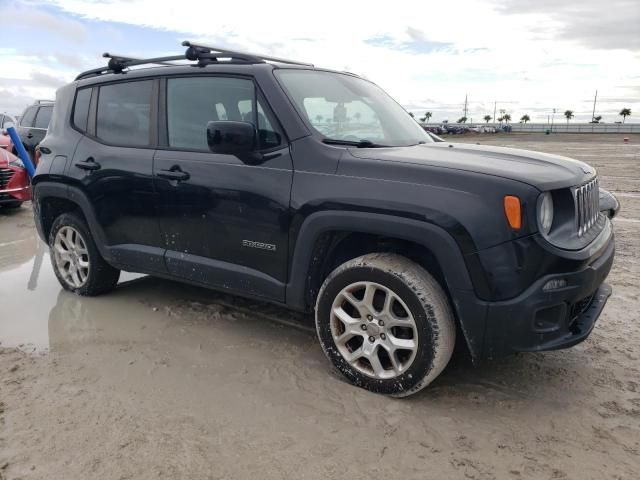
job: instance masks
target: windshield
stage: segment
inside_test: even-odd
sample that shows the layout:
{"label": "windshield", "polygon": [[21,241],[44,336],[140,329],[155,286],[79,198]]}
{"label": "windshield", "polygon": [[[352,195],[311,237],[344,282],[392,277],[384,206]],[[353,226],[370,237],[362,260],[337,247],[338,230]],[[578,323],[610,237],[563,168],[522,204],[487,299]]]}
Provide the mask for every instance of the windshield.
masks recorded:
{"label": "windshield", "polygon": [[310,124],[329,141],[360,143],[360,146],[407,146],[422,143],[431,143],[432,139],[405,110],[380,88],[368,81],[348,75],[328,72],[309,70],[279,69],[275,73],[288,94],[302,114],[306,116]]}

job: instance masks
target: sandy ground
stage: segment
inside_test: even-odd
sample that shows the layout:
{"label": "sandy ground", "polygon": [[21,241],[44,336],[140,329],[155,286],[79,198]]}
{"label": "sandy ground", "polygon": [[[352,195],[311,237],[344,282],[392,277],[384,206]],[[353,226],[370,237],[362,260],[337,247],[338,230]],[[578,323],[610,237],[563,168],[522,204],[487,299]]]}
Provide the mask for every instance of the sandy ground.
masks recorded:
{"label": "sandy ground", "polygon": [[637,479],[640,474],[640,152],[640,137],[623,146],[621,136],[515,136],[465,137],[462,141],[509,145],[563,154],[584,160],[599,168],[602,185],[619,194],[623,213],[614,223],[619,251],[609,280],[615,291],[590,339],[567,351],[519,355],[475,367],[460,353],[433,386],[410,399],[398,400],[375,395],[351,386],[332,374],[311,328],[311,319],[269,306],[170,282],[127,274],[114,294],[98,298],[81,298],[62,292],[55,279],[45,250],[36,237],[29,207],[0,215],[0,479],[196,479],[369,478],[440,479],[444,478]]}

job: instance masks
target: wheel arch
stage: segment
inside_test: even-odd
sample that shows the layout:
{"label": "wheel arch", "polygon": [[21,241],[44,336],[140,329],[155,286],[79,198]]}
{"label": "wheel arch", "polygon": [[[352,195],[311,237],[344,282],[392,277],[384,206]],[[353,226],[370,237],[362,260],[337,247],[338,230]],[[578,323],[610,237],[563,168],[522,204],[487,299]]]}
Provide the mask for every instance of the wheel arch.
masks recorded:
{"label": "wheel arch", "polygon": [[457,322],[461,329],[470,352],[474,358],[479,355],[485,328],[485,311],[470,310],[468,297],[475,298],[473,285],[462,254],[459,247],[451,235],[440,226],[413,219],[366,212],[322,211],[310,215],[301,226],[292,252],[289,282],[286,291],[287,305],[298,310],[312,311],[319,288],[326,277],[337,265],[363,254],[377,252],[394,252],[408,257],[427,269],[441,285],[449,297]]}
{"label": "wheel arch", "polygon": [[47,244],[50,230],[54,220],[61,214],[76,211],[85,219],[91,233],[94,237],[96,245],[101,255],[108,261],[110,257],[108,248],[106,248],[104,232],[97,221],[94,209],[85,193],[77,187],[56,182],[42,181],[33,185],[33,204],[37,230],[43,241]]}

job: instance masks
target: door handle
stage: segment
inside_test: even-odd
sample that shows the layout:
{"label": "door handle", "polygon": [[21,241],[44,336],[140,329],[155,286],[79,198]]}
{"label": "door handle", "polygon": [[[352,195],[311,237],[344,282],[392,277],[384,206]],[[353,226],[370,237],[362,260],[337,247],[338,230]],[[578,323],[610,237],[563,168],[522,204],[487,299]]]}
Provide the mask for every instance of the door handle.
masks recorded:
{"label": "door handle", "polygon": [[93,157],[89,157],[84,161],[80,161],[75,163],[76,167],[84,170],[93,171],[98,170],[102,167],[101,166],[97,161],[96,163]]}
{"label": "door handle", "polygon": [[187,172],[183,172],[177,165],[168,170],[162,170],[158,171],[157,176],[163,178],[170,180],[177,181],[185,181],[190,178],[190,174]]}

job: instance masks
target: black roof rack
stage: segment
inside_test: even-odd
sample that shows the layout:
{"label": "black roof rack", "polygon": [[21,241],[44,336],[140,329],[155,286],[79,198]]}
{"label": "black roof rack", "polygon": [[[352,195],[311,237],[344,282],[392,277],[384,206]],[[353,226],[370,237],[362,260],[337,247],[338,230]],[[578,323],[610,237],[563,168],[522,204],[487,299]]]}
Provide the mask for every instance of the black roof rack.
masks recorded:
{"label": "black roof rack", "polygon": [[217,58],[228,58],[248,61],[250,63],[265,63],[265,61],[287,64],[313,67],[313,64],[295,61],[276,57],[247,53],[221,48],[199,44],[189,41],[183,41],[182,45],[188,47],[185,55],[190,60],[197,60],[201,61],[204,59],[212,58],[217,60]]}
{"label": "black roof rack", "polygon": [[[128,67],[150,64],[176,66],[172,61],[183,60],[198,61],[197,66],[203,66],[214,63],[244,63],[250,64],[270,62],[313,67],[313,64],[294,61],[275,57],[252,54],[226,49],[197,44],[189,41],[183,41],[182,45],[188,47],[184,55],[177,55],[142,59],[104,53],[103,58],[110,58],[106,66],[85,71],[79,74],[74,80],[78,80],[109,73],[121,73]],[[230,59],[222,62],[219,59]]]}

